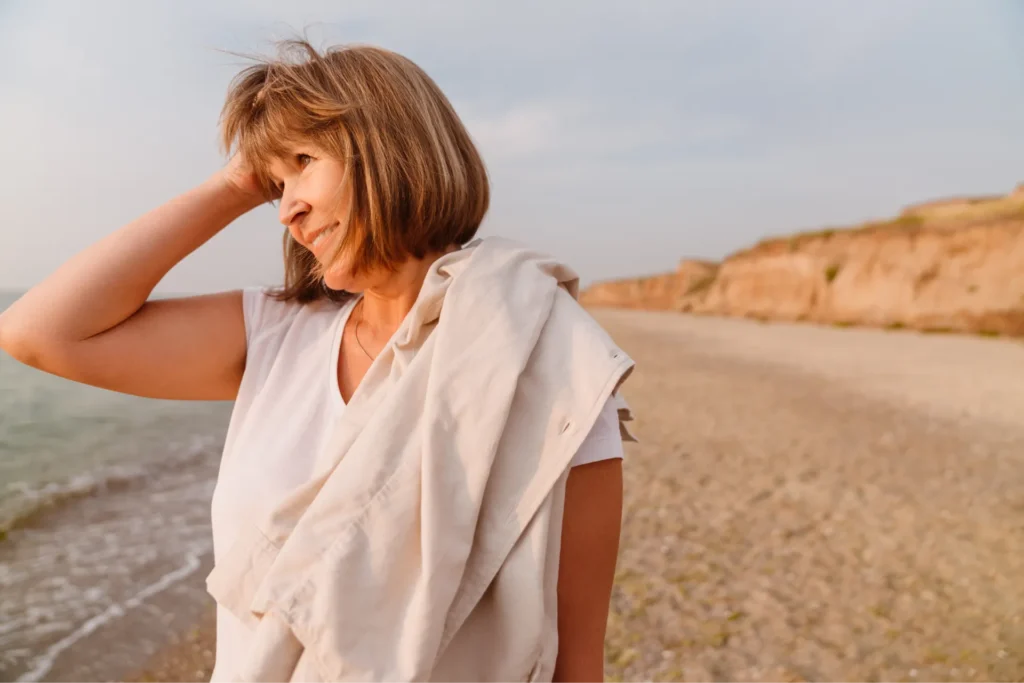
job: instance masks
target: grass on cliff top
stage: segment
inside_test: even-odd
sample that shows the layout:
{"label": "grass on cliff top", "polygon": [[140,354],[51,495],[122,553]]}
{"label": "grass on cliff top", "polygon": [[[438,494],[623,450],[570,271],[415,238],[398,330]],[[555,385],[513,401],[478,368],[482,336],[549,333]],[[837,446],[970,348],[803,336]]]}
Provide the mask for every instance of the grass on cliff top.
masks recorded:
{"label": "grass on cliff top", "polygon": [[865,234],[896,231],[913,234],[928,230],[947,230],[984,223],[1024,220],[1024,195],[1018,193],[1009,196],[994,198],[967,198],[946,204],[940,203],[911,208],[894,218],[886,220],[871,221],[852,226],[834,227],[796,233],[790,235],[769,237],[746,249],[741,250],[728,257],[783,250],[796,251],[809,242],[829,239],[839,234]]}

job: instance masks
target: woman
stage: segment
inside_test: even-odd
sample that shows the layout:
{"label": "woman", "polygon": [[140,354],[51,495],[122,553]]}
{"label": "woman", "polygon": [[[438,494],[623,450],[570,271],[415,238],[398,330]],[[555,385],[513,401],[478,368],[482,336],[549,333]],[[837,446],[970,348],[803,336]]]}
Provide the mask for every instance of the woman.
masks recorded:
{"label": "woman", "polygon": [[[339,47],[322,54],[299,41],[287,43],[281,58],[252,65],[233,81],[222,116],[224,145],[237,150],[229,164],[197,187],[146,214],[74,257],[0,315],[0,347],[24,363],[78,382],[145,397],[235,401],[212,507],[216,572],[232,562],[228,551],[241,545],[243,520],[281,518],[281,511],[310,491],[302,510],[307,520],[339,467],[337,426],[384,391],[364,378],[400,374],[398,341],[422,329],[424,338],[490,314],[473,314],[473,305],[513,310],[516,297],[533,286],[521,275],[504,275],[510,290],[454,294],[453,271],[467,283],[482,270],[485,252],[503,273],[527,272],[507,264],[531,263],[570,291],[576,282],[567,270],[497,241],[469,247],[489,205],[486,170],[470,138],[442,92],[414,63],[394,53],[374,47]],[[633,364],[577,320],[559,343],[580,359],[589,338],[616,359],[596,410],[589,412],[554,503],[561,532],[553,565],[557,578],[557,639],[552,670],[533,664],[528,676],[559,680],[603,680],[603,644],[618,545],[622,497],[620,420],[629,416],[615,392]],[[277,290],[248,289],[201,296],[148,301],[151,291],[172,267],[237,218],[267,200],[277,200],[284,233],[285,283]],[[226,608],[239,575],[210,576],[218,607],[215,681],[255,676],[251,661],[268,648],[249,617],[250,592],[237,610]],[[463,350],[454,367],[493,362],[497,378],[512,343],[485,335]],[[512,402],[492,441],[518,437],[511,426],[525,370],[519,370],[518,385],[505,391],[493,378],[478,401]],[[432,406],[431,439],[451,439],[472,410]],[[441,671],[419,640],[410,646],[421,669],[367,665],[362,674]],[[480,482],[514,461],[497,446],[493,464]],[[537,319],[544,330],[579,314],[568,312]],[[342,650],[340,637],[325,646],[340,664],[354,653]],[[432,297],[446,312],[428,320],[422,313]],[[473,535],[463,569],[487,540]],[[300,514],[280,539],[282,544],[302,526]],[[447,432],[438,432],[439,413],[456,422]],[[331,603],[315,629],[338,617]],[[488,515],[486,495],[479,493],[479,522]],[[381,588],[347,585],[348,594]],[[450,669],[446,671],[504,672],[508,669]],[[531,345],[523,357],[526,370],[535,352]],[[282,676],[299,677],[292,661]],[[463,647],[497,647],[503,643],[485,642]],[[410,357],[427,356],[425,342]],[[300,642],[301,626],[288,622]],[[367,543],[392,533],[389,526]],[[416,479],[417,491],[431,481]]]}

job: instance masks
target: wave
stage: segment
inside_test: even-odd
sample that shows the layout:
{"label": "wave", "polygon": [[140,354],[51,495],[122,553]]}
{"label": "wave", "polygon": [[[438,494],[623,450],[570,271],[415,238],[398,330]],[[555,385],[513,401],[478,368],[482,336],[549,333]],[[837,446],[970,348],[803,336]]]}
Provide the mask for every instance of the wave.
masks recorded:
{"label": "wave", "polygon": [[162,458],[107,466],[98,471],[72,476],[63,480],[43,483],[16,482],[9,484],[0,501],[0,542],[12,530],[26,526],[43,514],[48,513],[82,498],[104,495],[143,486],[148,481],[166,472],[203,464],[206,459],[214,456],[218,451],[216,437],[196,435],[181,452],[169,454]]}
{"label": "wave", "polygon": [[200,555],[191,554],[186,557],[185,564],[163,575],[155,582],[144,587],[124,602],[112,604],[101,613],[89,619],[70,634],[51,646],[35,661],[32,669],[20,677],[17,681],[32,682],[41,681],[51,669],[58,655],[105,624],[124,615],[125,611],[139,606],[149,597],[158,593],[193,574],[201,565]]}

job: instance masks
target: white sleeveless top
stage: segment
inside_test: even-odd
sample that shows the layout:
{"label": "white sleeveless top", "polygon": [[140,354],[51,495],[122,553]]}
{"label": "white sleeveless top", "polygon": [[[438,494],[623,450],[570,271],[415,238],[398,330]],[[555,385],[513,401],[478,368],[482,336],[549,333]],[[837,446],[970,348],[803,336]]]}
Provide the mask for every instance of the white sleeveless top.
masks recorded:
{"label": "white sleeveless top", "polygon": [[[212,524],[215,562],[232,546],[242,521],[258,517],[276,505],[285,494],[311,477],[319,448],[345,406],[337,382],[338,359],[342,332],[357,298],[340,306],[328,301],[305,304],[275,301],[260,288],[243,289],[243,305],[247,344],[246,366],[229,424],[212,505]],[[250,641],[251,630],[225,609],[218,606],[215,666],[211,681],[230,680]],[[624,456],[616,407],[609,401],[572,461],[572,466]]]}

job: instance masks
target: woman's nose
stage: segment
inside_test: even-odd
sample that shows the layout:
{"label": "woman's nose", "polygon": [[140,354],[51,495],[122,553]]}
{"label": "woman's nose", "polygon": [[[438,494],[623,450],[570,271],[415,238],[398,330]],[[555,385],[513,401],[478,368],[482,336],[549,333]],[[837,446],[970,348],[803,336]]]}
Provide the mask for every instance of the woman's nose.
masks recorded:
{"label": "woman's nose", "polygon": [[302,201],[289,196],[286,192],[282,197],[279,210],[279,220],[284,226],[289,227],[298,222],[307,215],[310,209],[308,204]]}

